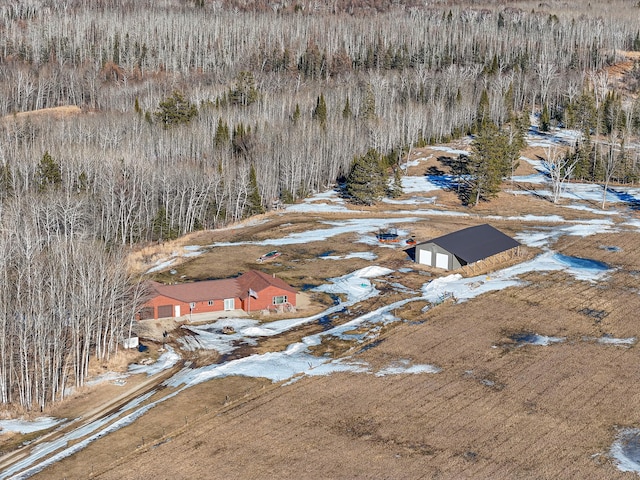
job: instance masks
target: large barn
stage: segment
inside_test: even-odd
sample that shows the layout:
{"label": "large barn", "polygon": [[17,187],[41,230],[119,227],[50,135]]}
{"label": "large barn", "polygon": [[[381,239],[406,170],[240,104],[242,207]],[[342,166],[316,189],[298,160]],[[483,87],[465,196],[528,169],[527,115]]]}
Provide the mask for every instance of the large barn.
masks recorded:
{"label": "large barn", "polygon": [[144,305],[139,314],[141,319],[176,317],[205,313],[228,311],[239,309],[249,312],[263,310],[281,310],[295,308],[297,291],[281,279],[256,270],[251,270],[236,278],[202,281],[180,284],[166,285],[156,282],[150,282],[151,292],[150,298]]}
{"label": "large barn", "polygon": [[454,270],[504,252],[508,252],[519,247],[520,243],[488,224],[483,224],[454,232],[416,245],[415,250],[415,261],[420,264],[426,265],[447,270]]}

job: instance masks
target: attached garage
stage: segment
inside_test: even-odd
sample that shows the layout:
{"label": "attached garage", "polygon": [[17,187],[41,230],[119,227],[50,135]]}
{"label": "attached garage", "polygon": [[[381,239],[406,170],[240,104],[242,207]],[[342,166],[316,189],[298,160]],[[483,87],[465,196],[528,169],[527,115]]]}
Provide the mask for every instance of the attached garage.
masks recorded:
{"label": "attached garage", "polygon": [[152,307],[145,307],[140,310],[140,319],[151,319],[155,318],[154,308]]}
{"label": "attached garage", "polygon": [[162,305],[157,307],[158,313],[158,318],[164,318],[173,317],[174,313],[174,310],[173,305]]}
{"label": "attached garage", "polygon": [[415,258],[417,263],[446,270],[455,270],[462,267],[519,247],[520,243],[488,224],[471,227],[436,238],[416,245]]}

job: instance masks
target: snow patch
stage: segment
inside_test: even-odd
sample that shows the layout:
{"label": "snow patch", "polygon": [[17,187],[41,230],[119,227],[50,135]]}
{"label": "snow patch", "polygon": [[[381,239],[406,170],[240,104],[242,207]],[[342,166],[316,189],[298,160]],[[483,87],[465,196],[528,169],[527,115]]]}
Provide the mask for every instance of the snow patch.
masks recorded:
{"label": "snow patch", "polygon": [[616,439],[610,449],[610,454],[613,458],[616,466],[620,471],[627,472],[633,472],[640,473],[640,429],[632,428],[624,428],[619,431]]}
{"label": "snow patch", "polygon": [[566,337],[553,337],[531,333],[521,333],[512,336],[511,339],[515,341],[518,346],[530,345],[543,346],[547,346],[554,343],[560,343],[564,341]]}
{"label": "snow patch", "polygon": [[157,361],[150,365],[143,365],[133,364],[129,366],[129,373],[134,374],[145,373],[149,376],[154,375],[175,365],[181,358],[174,350],[171,346],[165,345],[166,350],[157,360]]}
{"label": "snow patch", "polygon": [[596,339],[597,343],[608,345],[630,346],[636,344],[636,337],[621,338],[617,338],[606,335]]}
{"label": "snow patch", "polygon": [[375,376],[382,377],[380,376],[403,374],[437,373],[441,372],[441,368],[426,364],[412,364],[408,359],[400,359],[375,373]]}
{"label": "snow patch", "polygon": [[10,420],[0,420],[0,429],[2,433],[7,432],[15,432],[23,434],[26,434],[51,428],[57,425],[63,421],[62,419],[58,419],[51,417],[40,417],[33,420],[16,419]]}
{"label": "snow patch", "polygon": [[320,256],[321,259],[340,260],[344,259],[359,258],[366,260],[375,260],[379,257],[375,253],[371,252],[352,252],[352,253],[342,256],[330,255]]}

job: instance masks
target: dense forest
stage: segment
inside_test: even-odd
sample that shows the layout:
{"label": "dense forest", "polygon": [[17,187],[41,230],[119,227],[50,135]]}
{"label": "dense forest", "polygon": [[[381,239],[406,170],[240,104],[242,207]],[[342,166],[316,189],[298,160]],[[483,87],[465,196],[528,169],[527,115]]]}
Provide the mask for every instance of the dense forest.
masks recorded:
{"label": "dense forest", "polygon": [[[625,78],[626,89],[614,89],[605,68],[621,60],[623,51],[640,50],[639,9],[624,2],[597,11],[584,1],[557,11],[552,5],[511,2],[464,6],[464,2],[368,1],[297,2],[78,0],[13,0],[0,5],[0,273],[2,277],[0,327],[0,401],[39,409],[64,397],[65,385],[85,383],[90,355],[106,360],[127,333],[143,291],[125,269],[126,250],[144,242],[166,240],[197,229],[218,227],[266,210],[278,203],[290,203],[346,179],[363,160],[384,161],[383,172],[398,176],[394,163],[407,148],[464,136],[488,125],[498,133],[519,118],[539,113],[543,130],[559,124],[580,129],[585,135],[567,159],[576,177],[597,181],[637,181],[637,154],[616,155],[640,133],[640,102],[634,100],[640,77],[638,65]],[[61,106],[80,107],[51,116],[24,113]]]}

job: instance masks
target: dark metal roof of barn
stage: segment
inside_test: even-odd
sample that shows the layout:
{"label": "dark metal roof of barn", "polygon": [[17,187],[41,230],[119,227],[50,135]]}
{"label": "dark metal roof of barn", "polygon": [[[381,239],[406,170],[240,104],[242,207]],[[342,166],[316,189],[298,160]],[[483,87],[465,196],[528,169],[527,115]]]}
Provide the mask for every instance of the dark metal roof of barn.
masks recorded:
{"label": "dark metal roof of barn", "polygon": [[461,230],[421,243],[421,245],[433,243],[446,250],[460,259],[467,263],[473,263],[480,260],[514,248],[521,244],[517,241],[488,224],[483,224]]}

